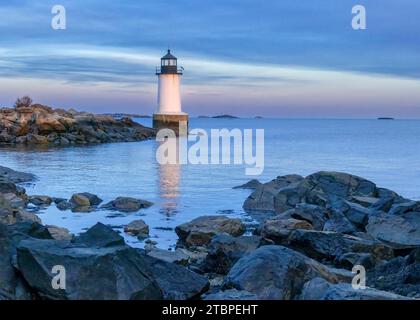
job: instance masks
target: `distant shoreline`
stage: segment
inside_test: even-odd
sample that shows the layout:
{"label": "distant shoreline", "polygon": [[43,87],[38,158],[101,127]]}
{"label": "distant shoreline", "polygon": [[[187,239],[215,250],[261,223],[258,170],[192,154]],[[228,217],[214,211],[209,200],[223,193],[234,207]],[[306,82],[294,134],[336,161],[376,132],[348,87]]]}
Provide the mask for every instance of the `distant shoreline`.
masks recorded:
{"label": "distant shoreline", "polygon": [[121,118],[125,117],[136,118],[153,118],[149,115],[136,114],[126,113],[104,113],[101,115],[107,116],[111,116],[115,118]]}

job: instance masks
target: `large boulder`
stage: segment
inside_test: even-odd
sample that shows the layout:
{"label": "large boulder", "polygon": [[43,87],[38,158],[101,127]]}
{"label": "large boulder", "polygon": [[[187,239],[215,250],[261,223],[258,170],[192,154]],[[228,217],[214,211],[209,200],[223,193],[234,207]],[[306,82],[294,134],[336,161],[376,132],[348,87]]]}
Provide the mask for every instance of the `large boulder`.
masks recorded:
{"label": "large boulder", "polygon": [[148,256],[144,258],[150,267],[152,274],[162,291],[163,299],[168,300],[187,300],[197,298],[207,291],[209,287],[209,282],[207,278],[191,271],[184,267]]}
{"label": "large boulder", "polygon": [[350,253],[367,253],[371,255],[373,261],[378,262],[382,260],[387,260],[393,258],[393,249],[379,242],[360,238],[354,236],[346,235],[334,232],[306,230],[295,230],[287,237],[288,238],[279,243],[281,244],[303,253],[312,258],[318,260],[323,260],[340,265],[338,260],[343,254]]}
{"label": "large boulder", "polygon": [[301,291],[305,283],[310,280],[317,277],[321,277],[331,282],[338,282],[337,276],[332,273],[327,267],[297,252],[282,246],[270,246],[262,246],[252,253],[241,258],[233,267],[230,271],[225,280],[224,287],[240,290],[245,290],[254,294],[260,299],[269,300],[287,300],[294,299]]}
{"label": "large boulder", "polygon": [[350,200],[356,197],[373,197],[377,195],[377,188],[374,183],[360,177],[345,173],[337,172],[327,172],[323,171],[310,175],[298,183],[279,190],[274,199],[274,203],[275,211],[280,213],[293,208],[300,203],[307,203],[324,207],[329,206],[334,206],[337,201],[341,202],[343,199]]}
{"label": "large boulder", "polygon": [[212,239],[208,249],[208,254],[203,263],[203,270],[207,272],[212,272],[220,274],[227,274],[232,267],[241,257],[254,251],[261,245],[261,238],[257,236],[246,236],[236,237],[226,234],[220,234],[222,235],[217,235]]}
{"label": "large boulder", "polygon": [[340,172],[327,172],[323,171],[311,175],[306,178],[309,184],[322,193],[329,195],[334,195],[340,198],[348,198],[354,196],[363,196],[367,197],[376,195],[377,191],[377,187],[373,182],[357,176]]}
{"label": "large boulder", "polygon": [[76,244],[91,247],[103,248],[117,246],[124,246],[125,242],[123,237],[109,227],[101,223],[97,223],[86,231],[78,236],[74,241]]}
{"label": "large boulder", "polygon": [[183,249],[177,249],[174,251],[172,251],[156,248],[155,247],[150,250],[147,250],[147,255],[156,259],[171,263],[177,264],[185,266],[189,263],[190,258],[186,253],[181,250]]}
{"label": "large boulder", "polygon": [[394,203],[392,206],[389,211],[390,216],[391,215],[402,215],[406,213],[413,212],[420,212],[420,201],[404,201],[406,202]]}
{"label": "large boulder", "polygon": [[[33,290],[40,296],[47,299],[74,300],[115,300],[144,299],[162,299],[162,293],[152,274],[150,268],[143,257],[134,249],[124,246],[119,246],[100,248],[92,248],[74,245],[67,241],[45,240],[22,240],[17,249],[17,265],[22,275]],[[54,266],[61,266],[65,268],[65,289],[56,290],[51,286],[54,275],[52,271]]]}
{"label": "large boulder", "polygon": [[336,207],[339,211],[343,213],[346,218],[355,226],[359,229],[363,231],[369,219],[369,217],[373,212],[373,211],[365,207],[360,204],[348,201],[342,201],[340,205]]}
{"label": "large boulder", "polygon": [[325,223],[323,229],[323,231],[328,231],[346,234],[353,234],[357,233],[358,230],[342,212],[333,208],[329,208],[328,213],[329,218]]}
{"label": "large boulder", "polygon": [[17,223],[7,226],[9,233],[9,238],[12,242],[14,247],[16,247],[18,243],[22,240],[30,238],[41,239],[46,239],[48,240],[53,238],[47,227],[40,224],[36,222],[31,222],[27,221],[25,222],[21,222]]}
{"label": "large boulder", "polygon": [[317,201],[318,202],[311,201],[309,202],[305,200],[305,194],[310,190],[308,185],[306,179],[301,181],[290,185],[279,190],[274,197],[274,211],[279,214],[283,213],[289,210],[294,208],[298,205],[302,203],[306,203],[318,205],[325,206],[325,201],[321,202]]}
{"label": "large boulder", "polygon": [[9,238],[9,231],[5,224],[0,224],[0,296],[3,296],[4,299],[12,299],[16,298],[19,283],[19,279],[11,263],[13,250],[11,241]]}
{"label": "large boulder", "polygon": [[288,210],[278,215],[277,217],[285,219],[290,218],[306,221],[312,225],[313,229],[322,231],[324,227],[325,222],[329,219],[329,210],[320,206],[302,203],[303,204],[297,204],[295,208]]}
{"label": "large boulder", "polygon": [[265,184],[259,185],[255,185],[256,189],[246,200],[243,207],[246,211],[275,211],[274,202],[274,198],[278,193],[280,189],[287,187],[291,185],[294,185],[303,180],[303,177],[296,175],[287,175],[285,176],[280,176],[273,180]]}
{"label": "large boulder", "polygon": [[409,298],[392,293],[381,291],[367,287],[363,289],[361,288],[357,289],[353,288],[351,284],[345,283],[332,284],[321,278],[315,278],[305,284],[302,293],[299,297],[300,300],[408,300]]}
{"label": "large boulder", "polygon": [[264,239],[268,239],[273,241],[276,243],[280,243],[288,237],[292,230],[301,229],[312,230],[313,226],[308,222],[304,220],[298,220],[293,218],[289,218],[285,219],[281,217],[276,217],[276,218],[265,220],[257,231],[258,235],[259,233]]}
{"label": "large boulder", "polygon": [[18,274],[13,266],[14,264],[14,257],[16,253],[16,247],[22,240],[35,238],[42,239],[51,239],[51,236],[46,228],[39,224],[35,223],[24,222],[7,226],[0,223],[0,301],[1,298],[9,300],[23,300],[32,299],[33,296],[26,284]]}
{"label": "large boulder", "polygon": [[[159,299],[182,300],[198,298],[202,294],[206,292],[209,286],[208,279],[193,272],[184,267],[147,256],[143,251],[129,247],[117,233],[105,225],[99,223],[72,241],[42,240],[27,236],[13,237],[17,252],[15,266],[30,288],[31,292],[44,299],[97,300]],[[65,271],[65,288],[55,290],[52,285],[54,266],[63,266]],[[27,234],[30,229],[21,227],[13,231],[16,235],[20,229]],[[33,230],[31,236],[38,234]]]}
{"label": "large boulder", "polygon": [[237,219],[231,219],[224,216],[203,216],[181,225],[177,226],[175,230],[181,242],[182,243],[188,246],[204,246],[209,244],[213,236],[223,233],[226,233],[233,236],[241,236],[245,231],[245,226],[241,220]]}
{"label": "large boulder", "polygon": [[398,249],[420,247],[420,212],[409,212],[400,215],[382,214],[381,213],[370,217],[366,229],[370,235],[378,240],[387,244],[388,245]]}
{"label": "large boulder", "polygon": [[136,212],[143,208],[147,208],[153,205],[151,202],[144,200],[127,197],[119,197],[114,200],[109,202],[101,207],[103,209],[128,213],[132,212]]}

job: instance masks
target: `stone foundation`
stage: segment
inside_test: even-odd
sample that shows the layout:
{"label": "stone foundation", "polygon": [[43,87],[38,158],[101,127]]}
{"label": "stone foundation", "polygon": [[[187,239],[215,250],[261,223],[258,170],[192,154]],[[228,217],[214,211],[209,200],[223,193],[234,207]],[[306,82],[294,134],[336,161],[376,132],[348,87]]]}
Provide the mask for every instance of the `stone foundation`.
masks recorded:
{"label": "stone foundation", "polygon": [[[177,136],[182,136],[188,134],[188,126],[189,118],[188,114],[172,114],[174,115],[166,114],[153,114],[153,128],[158,130],[163,129],[170,129],[175,132]],[[181,122],[181,128],[179,127]]]}

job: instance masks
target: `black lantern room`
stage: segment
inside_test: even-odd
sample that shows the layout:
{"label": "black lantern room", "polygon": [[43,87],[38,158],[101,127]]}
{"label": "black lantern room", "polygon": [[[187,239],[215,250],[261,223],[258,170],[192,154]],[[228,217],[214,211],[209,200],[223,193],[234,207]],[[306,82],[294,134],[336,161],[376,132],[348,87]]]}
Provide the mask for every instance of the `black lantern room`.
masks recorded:
{"label": "black lantern room", "polygon": [[172,55],[170,50],[168,50],[167,54],[161,58],[161,67],[157,69],[156,74],[182,74],[182,72],[183,68],[179,69],[178,70],[177,59],[174,55]]}

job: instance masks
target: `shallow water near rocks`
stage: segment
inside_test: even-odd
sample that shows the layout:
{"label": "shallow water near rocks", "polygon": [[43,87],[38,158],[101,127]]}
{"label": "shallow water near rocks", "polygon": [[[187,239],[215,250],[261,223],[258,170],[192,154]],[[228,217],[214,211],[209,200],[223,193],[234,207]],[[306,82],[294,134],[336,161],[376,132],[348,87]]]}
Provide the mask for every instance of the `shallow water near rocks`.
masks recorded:
{"label": "shallow water near rocks", "polygon": [[[383,121],[375,120],[309,120],[265,119],[191,119],[190,128],[216,129],[220,128],[265,129],[265,167],[261,176],[245,176],[245,165],[177,165],[161,166],[156,161],[157,142],[152,141],[106,144],[90,146],[38,150],[17,148],[0,148],[0,165],[35,174],[38,178],[37,182],[25,186],[29,195],[46,195],[69,199],[74,192],[90,192],[96,194],[107,202],[119,196],[135,197],[154,202],[154,206],[132,214],[127,214],[101,210],[88,213],[74,213],[70,211],[60,212],[54,205],[38,213],[44,223],[68,228],[73,233],[81,232],[99,221],[112,226],[123,234],[129,244],[141,248],[145,242],[123,233],[123,226],[136,219],[143,219],[150,227],[151,240],[156,241],[159,248],[170,248],[175,246],[177,238],[174,227],[202,215],[220,214],[243,219],[249,224],[254,220],[242,210],[242,204],[251,191],[231,188],[256,178],[265,183],[277,176],[293,173],[307,175],[321,170],[349,172],[371,180],[379,186],[389,188],[408,198],[420,200],[420,120],[408,120]],[[151,119],[135,119],[140,123],[151,126]]]}

